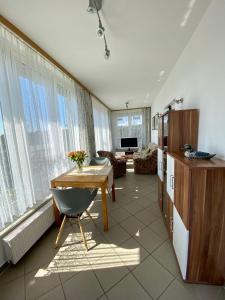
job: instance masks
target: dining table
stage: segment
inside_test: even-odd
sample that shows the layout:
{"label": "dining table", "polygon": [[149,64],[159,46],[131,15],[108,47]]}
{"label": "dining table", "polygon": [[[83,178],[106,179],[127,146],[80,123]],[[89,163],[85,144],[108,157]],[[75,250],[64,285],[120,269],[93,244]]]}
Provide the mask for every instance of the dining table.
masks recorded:
{"label": "dining table", "polygon": [[[103,222],[104,231],[108,231],[109,227],[108,217],[107,200],[107,195],[111,190],[112,196],[112,201],[115,201],[115,187],[113,174],[113,170],[112,166],[104,165],[100,165],[96,166],[84,166],[81,171],[76,168],[73,168],[66,172],[51,180],[51,188],[64,188],[75,187],[80,188],[101,189],[102,212]],[[61,218],[60,213],[53,197],[53,204],[55,220],[57,226],[60,226],[61,222]],[[76,201],[76,199],[73,200]]]}

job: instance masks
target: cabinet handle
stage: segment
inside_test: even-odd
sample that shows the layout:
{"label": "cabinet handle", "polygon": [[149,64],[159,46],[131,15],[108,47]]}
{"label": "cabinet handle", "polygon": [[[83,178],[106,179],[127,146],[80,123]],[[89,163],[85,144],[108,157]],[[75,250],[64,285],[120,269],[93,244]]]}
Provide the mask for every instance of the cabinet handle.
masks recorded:
{"label": "cabinet handle", "polygon": [[173,175],[170,175],[170,186],[172,189],[172,179]]}
{"label": "cabinet handle", "polygon": [[171,186],[174,191],[175,185],[175,178],[176,177],[172,176],[172,186]]}
{"label": "cabinet handle", "polygon": [[173,232],[173,218],[170,218],[170,231]]}

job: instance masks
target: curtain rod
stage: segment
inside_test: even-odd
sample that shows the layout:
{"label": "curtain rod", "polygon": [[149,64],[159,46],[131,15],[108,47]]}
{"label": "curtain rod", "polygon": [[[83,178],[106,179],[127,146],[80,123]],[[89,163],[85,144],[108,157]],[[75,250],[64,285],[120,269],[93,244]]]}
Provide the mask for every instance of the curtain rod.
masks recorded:
{"label": "curtain rod", "polygon": [[63,72],[75,82],[79,85],[85,90],[92,96],[94,97],[109,110],[111,111],[111,109],[101,100],[93,93],[82,83],[66,69],[44,50],[39,46],[24,33],[18,28],[4,17],[0,14],[0,23],[1,23],[8,29],[15,34],[24,42],[31,48],[36,51],[49,61],[59,69]]}

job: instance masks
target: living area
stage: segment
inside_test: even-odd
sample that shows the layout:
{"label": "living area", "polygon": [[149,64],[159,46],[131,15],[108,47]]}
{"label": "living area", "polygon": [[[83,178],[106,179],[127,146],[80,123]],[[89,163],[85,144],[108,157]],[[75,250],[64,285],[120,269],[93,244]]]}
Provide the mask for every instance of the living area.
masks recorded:
{"label": "living area", "polygon": [[0,0],[0,250],[0,300],[73,300],[95,300],[139,299],[148,300],[225,300],[225,265],[225,136],[222,130],[224,126],[225,28],[225,0],[142,0],[70,0],[66,1]]}

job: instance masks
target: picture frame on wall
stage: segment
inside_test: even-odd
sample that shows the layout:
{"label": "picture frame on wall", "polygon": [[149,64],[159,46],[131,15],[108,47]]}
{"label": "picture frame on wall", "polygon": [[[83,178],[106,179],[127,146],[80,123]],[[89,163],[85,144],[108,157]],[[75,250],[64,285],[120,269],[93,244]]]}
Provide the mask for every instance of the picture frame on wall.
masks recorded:
{"label": "picture frame on wall", "polygon": [[158,122],[159,114],[157,113],[156,115],[152,117],[152,130],[158,130]]}

